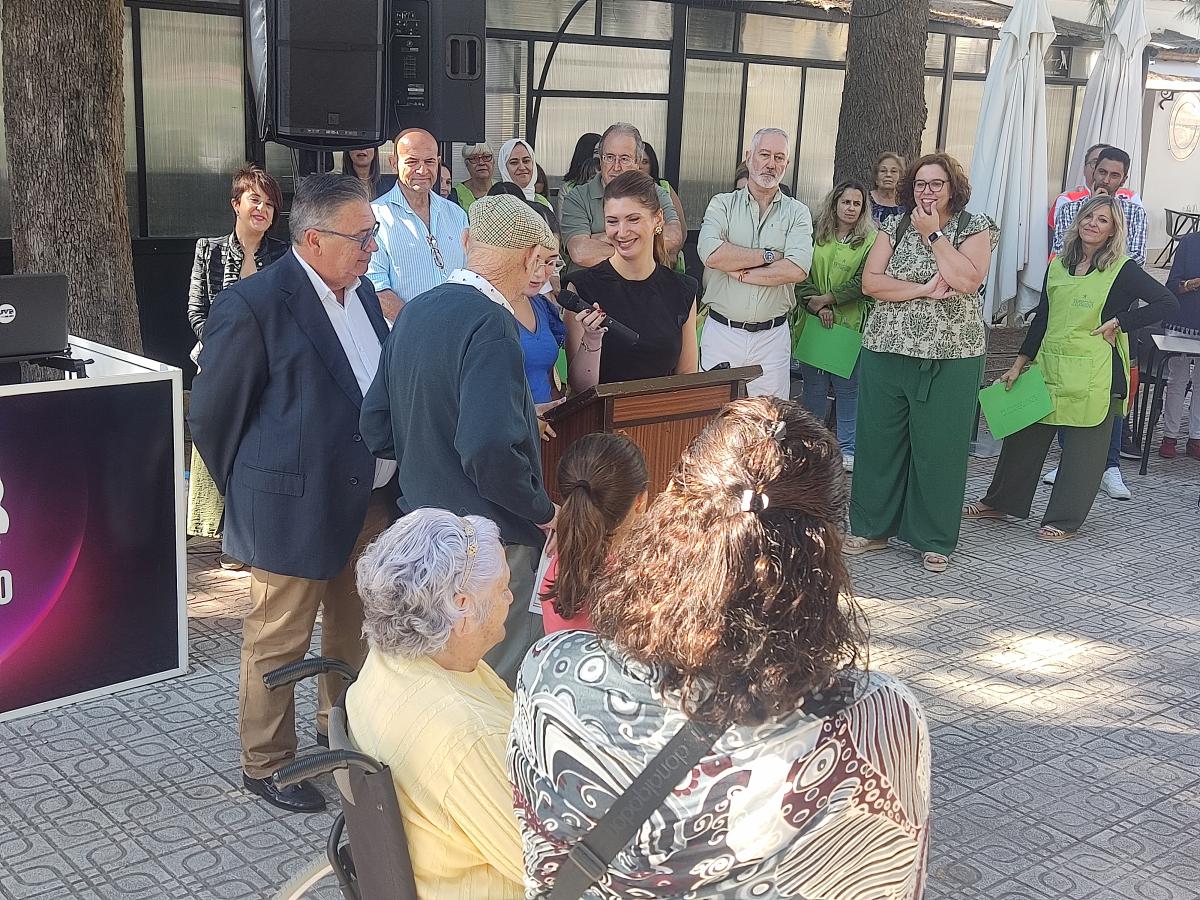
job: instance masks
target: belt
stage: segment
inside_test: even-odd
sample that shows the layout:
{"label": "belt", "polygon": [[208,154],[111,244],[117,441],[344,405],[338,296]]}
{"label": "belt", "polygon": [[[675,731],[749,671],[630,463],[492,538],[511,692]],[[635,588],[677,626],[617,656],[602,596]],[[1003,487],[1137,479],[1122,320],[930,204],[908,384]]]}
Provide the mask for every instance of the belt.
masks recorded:
{"label": "belt", "polygon": [[759,322],[742,322],[730,320],[715,311],[710,310],[708,317],[729,327],[750,332],[760,332],[784,325],[787,321],[787,315],[778,317],[769,321]]}

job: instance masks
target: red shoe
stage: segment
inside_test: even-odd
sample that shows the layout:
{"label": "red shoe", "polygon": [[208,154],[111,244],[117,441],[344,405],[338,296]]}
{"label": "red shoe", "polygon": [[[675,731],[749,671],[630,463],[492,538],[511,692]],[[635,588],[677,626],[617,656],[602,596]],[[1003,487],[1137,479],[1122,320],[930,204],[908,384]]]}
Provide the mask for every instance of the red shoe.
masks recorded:
{"label": "red shoe", "polygon": [[1200,439],[1189,439],[1186,445],[1186,455],[1195,459],[1200,459]]}
{"label": "red shoe", "polygon": [[1177,457],[1177,439],[1173,438],[1163,437],[1158,453],[1161,458],[1168,459],[1173,459]]}

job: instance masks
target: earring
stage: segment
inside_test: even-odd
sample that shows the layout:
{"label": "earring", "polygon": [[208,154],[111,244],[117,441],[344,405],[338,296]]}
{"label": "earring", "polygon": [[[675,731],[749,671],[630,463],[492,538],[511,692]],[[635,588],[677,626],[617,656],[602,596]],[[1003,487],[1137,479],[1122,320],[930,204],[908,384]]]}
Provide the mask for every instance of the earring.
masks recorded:
{"label": "earring", "polygon": [[664,232],[662,226],[657,226],[655,229],[655,233],[656,235],[660,235]]}

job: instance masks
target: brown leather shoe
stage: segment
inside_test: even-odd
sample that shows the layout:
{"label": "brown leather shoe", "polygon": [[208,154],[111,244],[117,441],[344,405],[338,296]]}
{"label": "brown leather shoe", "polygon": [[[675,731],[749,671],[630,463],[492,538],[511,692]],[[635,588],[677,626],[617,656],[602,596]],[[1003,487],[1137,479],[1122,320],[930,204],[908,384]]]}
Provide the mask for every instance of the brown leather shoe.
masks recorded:
{"label": "brown leather shoe", "polygon": [[1200,459],[1200,439],[1189,439],[1186,445],[1186,455],[1195,459]]}
{"label": "brown leather shoe", "polygon": [[1173,438],[1163,437],[1158,453],[1161,458],[1168,459],[1172,459],[1176,458],[1178,453],[1177,448],[1177,439]]}

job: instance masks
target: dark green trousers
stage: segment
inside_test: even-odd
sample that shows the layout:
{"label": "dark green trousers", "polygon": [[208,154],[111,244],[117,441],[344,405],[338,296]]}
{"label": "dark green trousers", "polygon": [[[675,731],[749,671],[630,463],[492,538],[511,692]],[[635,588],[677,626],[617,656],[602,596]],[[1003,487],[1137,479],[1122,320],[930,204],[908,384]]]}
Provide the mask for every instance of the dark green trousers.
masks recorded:
{"label": "dark green trousers", "polygon": [[[1063,445],[1059,469],[1042,524],[1070,532],[1077,531],[1087,517],[1095,499],[1106,467],[1114,416],[1122,415],[1123,401],[1115,397],[1109,415],[1098,425],[1091,427],[1061,427]],[[1028,517],[1048,451],[1059,426],[1036,423],[1004,439],[1002,450],[990,487],[982,500],[983,504],[1018,518]]]}
{"label": "dark green trousers", "polygon": [[970,444],[984,357],[943,360],[929,360],[862,349],[861,355],[856,457],[850,511],[851,533],[869,539],[898,536],[922,552],[952,553],[956,547],[959,535]]}

